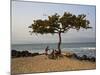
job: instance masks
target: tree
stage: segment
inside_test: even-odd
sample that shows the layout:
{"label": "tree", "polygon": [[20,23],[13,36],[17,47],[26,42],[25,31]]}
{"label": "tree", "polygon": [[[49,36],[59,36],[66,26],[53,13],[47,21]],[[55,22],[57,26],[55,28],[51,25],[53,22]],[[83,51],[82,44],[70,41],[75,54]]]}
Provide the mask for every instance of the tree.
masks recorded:
{"label": "tree", "polygon": [[86,19],[86,15],[85,14],[77,15],[77,16],[68,12],[69,13],[65,12],[63,12],[65,13],[61,16],[56,13],[54,15],[48,16],[48,19],[42,20],[43,19],[33,20],[33,24],[30,26],[28,27],[32,29],[33,30],[29,32],[33,33],[48,34],[49,33],[53,34],[57,33],[59,37],[58,48],[59,54],[61,54],[61,47],[60,49],[61,41],[61,33],[64,33],[71,29],[73,29],[80,30],[81,28],[86,29],[92,28],[88,25],[90,24],[89,20]]}

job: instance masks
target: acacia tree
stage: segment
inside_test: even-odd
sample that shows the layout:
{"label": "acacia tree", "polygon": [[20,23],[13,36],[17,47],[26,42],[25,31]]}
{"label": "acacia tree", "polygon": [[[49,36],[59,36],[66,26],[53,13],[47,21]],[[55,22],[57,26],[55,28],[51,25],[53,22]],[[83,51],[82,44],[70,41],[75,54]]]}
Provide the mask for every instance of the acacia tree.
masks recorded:
{"label": "acacia tree", "polygon": [[61,33],[64,33],[71,29],[73,29],[80,30],[81,28],[85,29],[92,28],[88,25],[90,24],[89,20],[86,19],[86,15],[85,14],[77,15],[77,16],[68,12],[69,13],[65,12],[63,12],[65,13],[61,16],[56,13],[56,14],[49,16],[48,15],[48,19],[42,20],[43,19],[33,20],[33,24],[30,26],[28,27],[32,29],[33,30],[29,32],[33,33],[48,34],[48,33],[53,34],[57,33],[59,37],[58,48],[59,54],[61,54],[61,47],[60,49],[61,41]]}

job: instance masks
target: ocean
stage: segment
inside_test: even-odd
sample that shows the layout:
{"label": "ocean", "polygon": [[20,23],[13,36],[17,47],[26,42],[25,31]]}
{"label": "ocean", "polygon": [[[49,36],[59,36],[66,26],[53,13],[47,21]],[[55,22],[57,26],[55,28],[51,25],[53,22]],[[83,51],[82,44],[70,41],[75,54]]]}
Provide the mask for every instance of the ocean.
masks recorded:
{"label": "ocean", "polygon": [[[96,43],[62,43],[61,46],[61,50],[64,51],[74,52],[75,53],[79,56],[86,55],[90,57],[96,57]],[[46,47],[49,46],[50,51],[52,51],[52,49],[57,49],[57,43],[48,43],[44,44],[40,43],[42,44],[12,44],[11,46],[11,50],[25,51],[26,50],[33,53],[34,52],[43,53],[44,52]]]}

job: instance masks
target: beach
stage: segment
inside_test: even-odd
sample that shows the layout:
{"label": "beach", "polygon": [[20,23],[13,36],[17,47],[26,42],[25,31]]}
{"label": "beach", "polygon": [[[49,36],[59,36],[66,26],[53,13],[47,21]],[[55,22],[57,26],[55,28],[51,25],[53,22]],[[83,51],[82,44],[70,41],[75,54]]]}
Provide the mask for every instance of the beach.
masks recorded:
{"label": "beach", "polygon": [[40,55],[39,55],[32,57],[26,57],[12,58],[11,63],[11,72],[12,74],[27,73],[32,73],[43,72],[47,72],[62,71],[66,71],[81,70],[85,70],[96,69],[96,62],[92,62],[84,60],[80,61],[82,60],[72,59],[74,58],[69,58],[65,56],[62,57],[64,58],[54,59],[49,59],[46,55],[42,54]]}

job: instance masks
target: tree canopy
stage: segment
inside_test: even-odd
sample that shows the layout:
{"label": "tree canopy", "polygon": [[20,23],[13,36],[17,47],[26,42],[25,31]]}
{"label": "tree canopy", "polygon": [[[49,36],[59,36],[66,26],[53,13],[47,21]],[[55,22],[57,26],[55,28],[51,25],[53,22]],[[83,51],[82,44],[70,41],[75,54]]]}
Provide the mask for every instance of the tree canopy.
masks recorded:
{"label": "tree canopy", "polygon": [[43,19],[33,20],[33,24],[30,26],[28,27],[33,29],[32,30],[31,33],[38,33],[42,34],[51,33],[51,34],[58,33],[59,32],[64,33],[70,29],[74,29],[79,30],[81,28],[87,29],[92,27],[89,27],[90,22],[88,22],[90,21],[86,19],[86,15],[85,14],[81,14],[77,16],[68,12],[69,13],[66,12],[61,16],[56,13],[54,15],[48,16],[48,19],[42,20]]}

